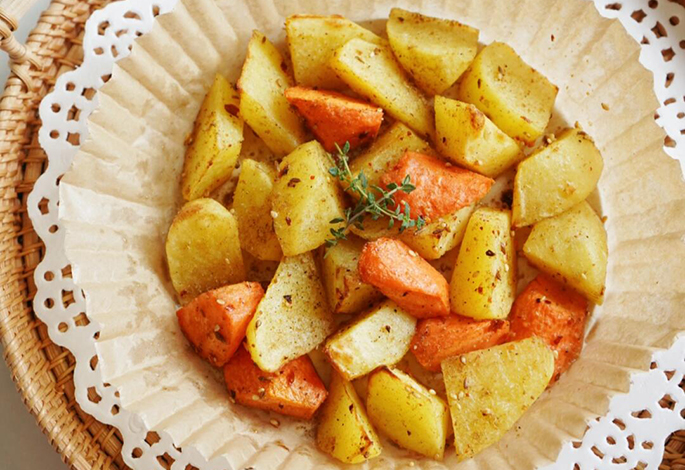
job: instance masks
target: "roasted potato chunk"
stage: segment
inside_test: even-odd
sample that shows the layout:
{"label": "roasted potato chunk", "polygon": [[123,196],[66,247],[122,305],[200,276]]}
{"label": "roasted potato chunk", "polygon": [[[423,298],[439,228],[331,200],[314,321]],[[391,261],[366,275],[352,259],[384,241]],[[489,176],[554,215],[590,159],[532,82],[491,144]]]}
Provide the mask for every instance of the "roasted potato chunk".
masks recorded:
{"label": "roasted potato chunk", "polygon": [[329,66],[329,62],[335,50],[341,47],[350,40],[354,38],[359,38],[374,44],[383,45],[388,43],[370,31],[347,19],[340,16],[293,15],[287,18],[285,24],[286,34],[294,71],[295,79],[298,85],[338,90],[345,88],[345,83],[337,77],[335,73]]}
{"label": "roasted potato chunk", "polygon": [[330,235],[330,230],[339,226],[330,222],[331,220],[344,217],[341,187],[328,171],[334,164],[321,145],[314,140],[299,147],[285,158],[280,164],[279,177],[272,192],[272,204],[275,230],[285,256],[292,256],[312,250],[323,244]]}
{"label": "roasted potato chunk", "polygon": [[420,230],[412,229],[406,230],[398,238],[422,257],[427,260],[435,260],[440,258],[447,252],[451,250],[460,244],[462,240],[469,220],[474,210],[474,205],[470,205],[462,208],[452,213],[442,216],[427,224]]}
{"label": "roasted potato chunk", "polygon": [[603,169],[603,159],[591,138],[581,130],[575,128],[564,131],[554,142],[538,150],[530,157],[519,164],[514,182],[513,215],[513,224],[517,227],[527,226],[546,218],[560,214],[587,198],[595,188]]}
{"label": "roasted potato chunk", "polygon": [[238,160],[243,139],[243,121],[238,117],[239,103],[238,91],[221,75],[217,74],[212,86],[206,96],[196,119],[191,141],[186,152],[181,180],[181,191],[185,201],[207,196],[230,178]]}
{"label": "roasted potato chunk", "polygon": [[347,381],[334,372],[331,381],[329,396],[322,408],[316,439],[317,445],[320,450],[345,463],[360,463],[380,455],[382,449],[380,441],[351,382]]}
{"label": "roasted potato chunk", "polygon": [[495,41],[481,50],[461,80],[458,94],[459,100],[473,104],[490,118],[497,127],[513,138],[529,145],[542,135],[550,119],[558,89],[541,74],[524,62],[510,46]]}
{"label": "roasted potato chunk", "polygon": [[327,341],[324,352],[335,369],[348,381],[364,375],[376,368],[385,365],[395,365],[407,352],[415,329],[416,319],[401,309],[394,303],[388,300],[374,307],[361,317],[339,331]]}
{"label": "roasted potato chunk", "polygon": [[328,394],[313,365],[308,356],[301,356],[287,363],[277,371],[271,373],[260,370],[257,365],[253,362],[249,353],[244,347],[240,347],[232,359],[225,365],[223,372],[229,395],[236,402],[249,407],[272,411],[285,415],[308,420],[312,418],[314,414],[324,402]]}
{"label": "roasted potato chunk", "polygon": [[455,83],[476,56],[479,31],[456,21],[430,17],[397,8],[392,8],[386,28],[391,47],[401,65],[409,72],[419,87],[432,96],[440,94]]}
{"label": "roasted potato chunk", "polygon": [[312,253],[306,253],[293,257],[284,257],[261,302],[247,330],[247,347],[254,361],[262,371],[275,372],[288,362],[311,351],[324,341],[334,328],[333,317],[328,307],[324,291],[320,281]]}
{"label": "roasted potato chunk", "polygon": [[198,295],[211,289],[244,281],[245,271],[240,245],[237,220],[223,205],[211,199],[202,198],[186,203],[181,209],[170,226],[166,241],[166,252],[171,280],[183,306]]}
{"label": "roasted potato chunk", "polygon": [[410,82],[397,62],[390,48],[359,39],[352,39],[334,53],[330,65],[339,77],[356,92],[365,97],[385,110],[396,119],[403,122],[419,133],[425,136],[434,136],[433,116],[427,100]]}
{"label": "roasted potato chunk", "polygon": [[244,120],[275,154],[280,157],[289,153],[306,140],[306,135],[299,117],[291,107],[284,95],[284,91],[294,84],[289,72],[287,64],[276,48],[262,33],[255,31],[248,45],[247,56],[238,83],[238,89],[240,93],[240,114]]}
{"label": "roasted potato chunk", "polygon": [[447,98],[435,96],[436,141],[438,150],[454,162],[471,170],[493,178],[497,176],[520,161],[524,155],[517,143],[494,125],[480,110],[473,105]]}
{"label": "roasted potato chunk", "polygon": [[214,366],[221,367],[227,362],[239,347],[244,337],[248,325],[253,316],[257,306],[264,294],[261,285],[255,282],[245,282],[215,289],[202,294],[176,312],[180,328],[186,337],[200,356]]}
{"label": "roasted potato chunk", "polygon": [[388,238],[381,238],[375,241],[367,243],[363,248],[359,261],[359,272],[361,279],[375,287],[409,313],[418,318],[448,315],[450,311],[449,298],[449,286],[445,279],[425,260],[420,257],[400,241]]}
{"label": "roasted potato chunk", "polygon": [[554,354],[540,338],[533,337],[521,341],[513,342],[447,359],[441,364],[444,377],[455,437],[455,449],[459,460],[469,459],[500,439],[542,393],[548,385],[554,369]]}
{"label": "roasted potato chunk", "polygon": [[418,136],[410,129],[400,122],[396,122],[367,149],[360,155],[352,160],[350,164],[350,169],[355,178],[362,171],[367,179],[369,187],[380,186],[381,176],[389,169],[395,166],[407,151],[412,151],[429,155],[434,154],[430,148],[429,144]]}
{"label": "roasted potato chunk", "polygon": [[354,149],[374,140],[380,128],[383,118],[383,110],[364,101],[352,98],[337,92],[318,90],[298,86],[287,89],[285,95],[288,100],[299,112],[304,118],[308,126],[317,139],[328,152],[336,152],[336,145],[342,148],[347,142]]}
{"label": "roasted potato chunk", "polygon": [[402,447],[437,460],[442,460],[449,426],[449,414],[447,404],[440,398],[410,376],[396,369],[381,368],[370,375],[366,405],[369,418],[376,428],[385,434],[394,442]]}
{"label": "roasted potato chunk", "polygon": [[584,201],[558,216],[541,221],[535,225],[523,247],[524,255],[535,266],[564,284],[571,286],[596,304],[602,304],[604,295],[608,256],[607,236],[602,222],[593,209]]}
{"label": "roasted potato chunk", "polygon": [[247,159],[242,162],[240,175],[233,199],[233,208],[238,221],[241,246],[253,256],[262,260],[280,260],[282,256],[282,251],[273,226],[271,195],[275,183],[276,171],[272,166],[252,160]]}
{"label": "roasted potato chunk", "polygon": [[454,313],[479,320],[488,319],[503,319],[508,315],[516,294],[516,256],[511,233],[510,212],[489,208],[479,208],[473,214],[469,222],[464,236],[450,284],[451,296],[451,308]]}
{"label": "roasted potato chunk", "polygon": [[351,237],[346,240],[339,240],[335,246],[328,248],[322,263],[323,279],[329,303],[334,313],[351,314],[371,307],[373,303],[382,298],[382,294],[372,286],[361,281],[358,269],[358,262],[364,242],[356,238]]}

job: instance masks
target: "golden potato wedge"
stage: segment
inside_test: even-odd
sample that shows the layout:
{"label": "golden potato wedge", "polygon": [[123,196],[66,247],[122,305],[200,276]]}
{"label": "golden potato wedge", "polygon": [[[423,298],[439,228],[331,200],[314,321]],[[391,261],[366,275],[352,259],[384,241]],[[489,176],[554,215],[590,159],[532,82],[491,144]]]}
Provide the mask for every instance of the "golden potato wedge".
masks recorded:
{"label": "golden potato wedge", "polygon": [[283,160],[280,165],[279,176],[272,193],[272,204],[275,230],[285,256],[292,256],[312,250],[318,247],[331,237],[330,230],[340,224],[330,224],[331,220],[344,217],[341,187],[328,170],[335,165],[318,141],[311,141],[300,146]]}
{"label": "golden potato wedge", "polygon": [[366,176],[369,186],[380,186],[381,176],[388,170],[397,164],[406,151],[412,151],[435,156],[428,143],[417,135],[410,129],[402,123],[396,122],[367,149],[360,155],[352,160],[350,164],[350,169],[355,178],[361,171]]}
{"label": "golden potato wedge", "polygon": [[346,240],[340,240],[335,246],[328,248],[322,262],[322,276],[329,303],[334,313],[349,314],[356,313],[362,310],[370,308],[374,303],[383,297],[381,293],[372,286],[361,281],[358,270],[358,260],[365,241],[351,237]]}
{"label": "golden potato wedge", "polygon": [[512,138],[531,145],[542,135],[550,119],[558,89],[541,74],[524,62],[511,47],[503,43],[495,42],[481,50],[461,80],[458,95],[459,100],[475,105],[500,129]]}
{"label": "golden potato wedge", "polygon": [[335,51],[353,38],[359,38],[374,44],[383,45],[388,43],[384,40],[370,31],[347,19],[340,16],[295,15],[286,18],[285,29],[296,81],[299,85],[338,90],[345,88],[345,83],[337,77],[335,73],[329,66],[330,59]]}
{"label": "golden potato wedge", "polygon": [[316,435],[317,448],[342,462],[351,464],[360,463],[380,455],[382,449],[380,441],[351,382],[345,380],[338,374],[333,372],[328,397],[321,409],[320,420]]}
{"label": "golden potato wedge", "polygon": [[273,166],[248,159],[242,161],[240,175],[233,199],[233,208],[238,221],[241,244],[242,248],[257,258],[263,260],[280,260],[282,256],[282,251],[273,226],[273,219],[270,214],[272,209],[271,198],[271,193],[275,183],[276,172]]}
{"label": "golden potato wedge", "polygon": [[554,354],[542,340],[535,336],[521,341],[509,343],[447,359],[441,364],[444,377],[455,437],[455,449],[459,460],[470,458],[499,440],[542,393],[548,385],[554,369]]}
{"label": "golden potato wedge", "polygon": [[394,118],[406,124],[417,132],[425,136],[434,136],[434,128],[432,111],[425,96],[408,80],[389,47],[383,46],[355,38],[336,50],[329,64],[339,77],[356,92],[365,97],[388,112]]}
{"label": "golden potato wedge", "polygon": [[314,258],[310,252],[293,257],[285,257],[282,261],[247,329],[246,344],[251,356],[260,369],[269,372],[274,372],[290,361],[311,351],[324,341],[334,328],[333,317],[328,307],[324,291],[319,278]]}
{"label": "golden potato wedge", "polygon": [[531,263],[542,271],[575,289],[596,304],[602,304],[604,295],[608,256],[607,235],[601,220],[587,202],[583,201],[569,210],[557,216],[536,223],[523,248],[524,254]]}
{"label": "golden potato wedge", "polygon": [[471,170],[493,178],[497,176],[521,160],[524,155],[517,143],[494,125],[480,110],[473,105],[440,96],[435,96],[436,141],[438,150],[454,162]]}
{"label": "golden potato wedge", "polygon": [[471,205],[462,208],[453,213],[445,215],[426,225],[420,230],[411,229],[404,232],[398,238],[425,259],[430,260],[439,259],[447,252],[460,244],[463,238],[469,220],[474,210],[475,205]]}
{"label": "golden potato wedge", "polygon": [[373,308],[349,325],[340,330],[326,342],[324,351],[335,369],[348,381],[364,375],[376,368],[385,365],[395,365],[407,352],[415,330],[416,319],[399,308],[394,302],[387,300]]}
{"label": "golden potato wedge", "polygon": [[419,87],[432,96],[440,94],[454,84],[475,58],[477,51],[479,31],[456,21],[431,17],[393,7],[386,28],[389,42],[399,62],[411,75]]}
{"label": "golden potato wedge", "polygon": [[186,151],[181,182],[181,190],[183,197],[187,201],[207,196],[230,178],[238,160],[243,139],[243,120],[238,116],[239,106],[238,91],[220,74],[216,74],[215,79],[203,102],[195,122],[194,128],[190,143]]}
{"label": "golden potato wedge", "polygon": [[528,158],[519,164],[514,182],[513,211],[513,223],[516,228],[531,225],[545,218],[560,214],[586,199],[595,188],[603,169],[603,159],[591,138],[581,130],[574,128],[562,132],[555,141],[541,148]]}
{"label": "golden potato wedge", "polygon": [[277,49],[262,33],[255,31],[248,45],[247,56],[238,81],[238,89],[240,93],[240,114],[243,119],[271,150],[276,156],[280,157],[289,153],[306,140],[306,133],[298,115],[291,107],[284,95],[285,90],[294,84],[289,72],[287,64]]}
{"label": "golden potato wedge", "polygon": [[180,303],[184,305],[203,292],[229,284],[235,284],[246,280],[245,271],[240,245],[237,219],[223,206],[213,199],[201,198],[185,204],[178,213],[170,226],[166,241],[166,254],[172,283],[179,297]]}
{"label": "golden potato wedge", "polygon": [[370,375],[366,405],[369,418],[376,428],[401,447],[438,460],[442,460],[448,431],[449,415],[447,404],[440,398],[410,376],[396,369],[381,368]]}
{"label": "golden potato wedge", "polygon": [[511,233],[511,220],[509,212],[490,208],[479,208],[472,215],[465,232],[450,284],[451,308],[454,313],[480,320],[485,319],[503,319],[508,315],[516,295],[516,256]]}

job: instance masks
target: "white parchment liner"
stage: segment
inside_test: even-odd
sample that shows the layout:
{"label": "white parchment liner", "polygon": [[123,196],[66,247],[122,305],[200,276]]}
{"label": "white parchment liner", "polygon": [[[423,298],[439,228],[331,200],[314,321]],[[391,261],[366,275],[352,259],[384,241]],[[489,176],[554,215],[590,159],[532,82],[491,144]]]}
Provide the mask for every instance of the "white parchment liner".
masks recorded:
{"label": "white parchment liner", "polygon": [[[139,39],[130,57],[119,62],[109,83],[99,91],[100,108],[89,118],[89,137],[60,185],[60,217],[67,232],[65,244],[77,283],[87,294],[87,314],[103,326],[97,346],[103,379],[118,388],[124,408],[140,413],[149,429],[168,431],[177,446],[194,446],[208,459],[224,454],[234,468],[334,468],[341,466],[316,450],[311,426],[282,418],[278,430],[269,424],[269,415],[229,404],[220,375],[192,354],[177,326],[173,296],[164,260],[164,238],[170,222],[180,203],[178,184],[184,152],[183,142],[216,70],[237,80],[251,30],[256,27],[273,40],[283,39],[283,18],[294,13],[341,14],[358,21],[386,18],[391,7],[398,6],[441,17],[454,18],[480,29],[482,42],[504,41],[560,88],[556,106],[572,121],[578,121],[594,138],[606,161],[599,187],[610,248],[606,303],[581,357],[549,394],[544,395],[500,442],[472,460],[458,465],[452,451],[443,463],[426,460],[416,462],[420,468],[527,469],[554,461],[563,442],[581,437],[589,420],[605,413],[611,396],[628,390],[631,373],[647,369],[654,349],[667,348],[685,328],[685,189],[678,163],[662,153],[664,132],[652,120],[657,104],[650,75],[638,62],[639,48],[617,22],[601,18],[591,3],[579,0],[519,0],[421,1],[353,0],[332,2],[296,0],[182,0],[173,12],[159,18],[152,32]],[[387,444],[382,455],[359,468],[397,468],[407,466],[414,456]]]}

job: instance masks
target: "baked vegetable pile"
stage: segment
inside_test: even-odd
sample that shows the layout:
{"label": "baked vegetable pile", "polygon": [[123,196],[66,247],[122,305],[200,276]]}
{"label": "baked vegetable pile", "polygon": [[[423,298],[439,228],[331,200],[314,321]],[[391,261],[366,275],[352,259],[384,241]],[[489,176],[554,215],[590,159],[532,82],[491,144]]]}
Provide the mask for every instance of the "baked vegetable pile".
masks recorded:
{"label": "baked vegetable pile", "polygon": [[344,463],[360,463],[382,453],[380,434],[404,448],[440,461],[449,441],[460,459],[469,458],[496,442],[540,395],[565,372],[581,352],[589,308],[603,301],[608,251],[603,222],[587,201],[602,173],[603,159],[589,136],[579,128],[549,128],[558,88],[501,42],[479,47],[476,28],[393,8],[382,37],[340,16],[292,16],[285,23],[290,61],[261,32],[253,33],[237,87],[218,74],[201,106],[188,144],[180,186],[185,202],[170,227],[166,243],[169,273],[179,299],[178,324],[195,351],[212,365],[223,369],[230,402],[297,418],[318,420],[317,447]]}

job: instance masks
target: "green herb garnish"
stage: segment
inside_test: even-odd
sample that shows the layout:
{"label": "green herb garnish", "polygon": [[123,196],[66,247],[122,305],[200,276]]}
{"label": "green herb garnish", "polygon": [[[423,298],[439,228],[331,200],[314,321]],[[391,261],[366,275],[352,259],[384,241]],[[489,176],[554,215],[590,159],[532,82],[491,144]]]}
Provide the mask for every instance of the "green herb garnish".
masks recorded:
{"label": "green herb garnish", "polygon": [[420,229],[426,224],[422,216],[412,218],[410,205],[405,203],[402,208],[393,200],[393,195],[399,191],[409,194],[417,188],[411,184],[410,176],[406,175],[401,184],[391,183],[385,189],[375,185],[369,186],[366,176],[361,171],[355,178],[349,167],[349,155],[350,145],[347,141],[341,149],[336,143],[336,153],[333,157],[336,165],[329,169],[329,173],[345,184],[345,190],[352,194],[356,194],[360,197],[355,207],[346,209],[344,218],[337,218],[330,221],[331,224],[345,223],[340,229],[330,229],[333,238],[325,240],[328,248],[334,246],[341,240],[346,239],[349,230],[353,225],[360,230],[364,230],[363,224],[365,216],[370,216],[374,221],[385,215],[389,218],[388,228],[392,229],[396,222],[400,222],[399,232],[414,227]]}

